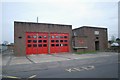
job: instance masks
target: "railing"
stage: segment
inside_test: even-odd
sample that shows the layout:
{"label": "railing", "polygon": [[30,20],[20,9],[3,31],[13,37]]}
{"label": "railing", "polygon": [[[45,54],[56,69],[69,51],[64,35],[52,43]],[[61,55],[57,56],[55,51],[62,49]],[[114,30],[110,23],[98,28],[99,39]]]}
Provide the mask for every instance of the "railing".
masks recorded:
{"label": "railing", "polygon": [[0,46],[0,53],[5,51],[9,49],[8,48],[7,46]]}

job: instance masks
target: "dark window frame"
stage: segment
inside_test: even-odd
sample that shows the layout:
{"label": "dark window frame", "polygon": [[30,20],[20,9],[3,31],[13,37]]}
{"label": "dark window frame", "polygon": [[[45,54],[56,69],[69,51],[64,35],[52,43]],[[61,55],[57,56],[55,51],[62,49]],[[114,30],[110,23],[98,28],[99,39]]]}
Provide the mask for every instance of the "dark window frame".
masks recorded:
{"label": "dark window frame", "polygon": [[60,36],[60,38],[65,38],[62,36]]}
{"label": "dark window frame", "polygon": [[48,42],[46,41],[48,40],[43,40],[44,43]]}
{"label": "dark window frame", "polygon": [[42,36],[45,38],[47,38],[47,36]]}
{"label": "dark window frame", "polygon": [[42,43],[42,40],[38,40],[39,43]]}
{"label": "dark window frame", "polygon": [[59,38],[59,36],[54,36],[57,38]]}
{"label": "dark window frame", "polygon": [[33,40],[33,43],[37,43],[37,40]]}
{"label": "dark window frame", "polygon": [[60,44],[60,46],[65,46],[62,44]]}
{"label": "dark window frame", "polygon": [[64,42],[68,42],[68,40],[64,40]]}
{"label": "dark window frame", "polygon": [[64,36],[64,38],[69,38],[66,36]]}
{"label": "dark window frame", "polygon": [[38,47],[42,47],[42,44],[38,44]]}
{"label": "dark window frame", "polygon": [[37,44],[33,44],[33,47],[37,47]]}
{"label": "dark window frame", "polygon": [[43,47],[47,47],[47,44],[43,44]]}
{"label": "dark window frame", "polygon": [[28,35],[27,38],[32,38],[32,36],[30,35]]}
{"label": "dark window frame", "polygon": [[63,44],[63,46],[68,46],[68,44]]}
{"label": "dark window frame", "polygon": [[55,42],[55,40],[51,40],[51,42]]}
{"label": "dark window frame", "polygon": [[56,40],[57,44],[59,41],[60,40]]}
{"label": "dark window frame", "polygon": [[35,36],[34,34],[33,38],[37,38],[36,34]]}
{"label": "dark window frame", "polygon": [[55,36],[51,36],[51,38],[55,38]]}
{"label": "dark window frame", "polygon": [[28,43],[31,43],[32,41],[33,40],[28,40]]}
{"label": "dark window frame", "polygon": [[32,47],[32,45],[30,44],[28,44],[27,47]]}
{"label": "dark window frame", "polygon": [[63,42],[63,40],[60,40],[60,42]]}
{"label": "dark window frame", "polygon": [[42,36],[38,36],[38,38],[42,38]]}
{"label": "dark window frame", "polygon": [[59,46],[59,44],[56,44],[56,46]]}
{"label": "dark window frame", "polygon": [[54,45],[56,44],[51,44],[52,47],[56,46]]}

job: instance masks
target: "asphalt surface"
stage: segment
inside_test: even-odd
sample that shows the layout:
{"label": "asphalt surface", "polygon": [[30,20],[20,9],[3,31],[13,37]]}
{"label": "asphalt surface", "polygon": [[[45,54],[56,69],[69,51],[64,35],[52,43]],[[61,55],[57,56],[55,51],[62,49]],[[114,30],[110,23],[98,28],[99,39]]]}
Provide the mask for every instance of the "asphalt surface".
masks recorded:
{"label": "asphalt surface", "polygon": [[118,78],[118,57],[117,55],[113,55],[111,56],[107,56],[94,58],[86,59],[78,60],[80,59],[74,60],[63,61],[53,62],[40,63],[34,64],[29,64],[15,65],[7,66],[3,67],[3,77],[14,78]]}

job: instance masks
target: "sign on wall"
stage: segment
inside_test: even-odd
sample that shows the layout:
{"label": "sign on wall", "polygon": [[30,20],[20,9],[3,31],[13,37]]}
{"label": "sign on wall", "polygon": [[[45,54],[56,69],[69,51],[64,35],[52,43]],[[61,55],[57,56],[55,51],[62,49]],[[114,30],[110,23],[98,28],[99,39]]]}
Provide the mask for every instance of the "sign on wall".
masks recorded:
{"label": "sign on wall", "polygon": [[83,38],[82,40],[81,38],[79,41],[80,44],[83,44],[84,42]]}
{"label": "sign on wall", "polygon": [[95,35],[99,35],[99,31],[95,31],[94,33]]}

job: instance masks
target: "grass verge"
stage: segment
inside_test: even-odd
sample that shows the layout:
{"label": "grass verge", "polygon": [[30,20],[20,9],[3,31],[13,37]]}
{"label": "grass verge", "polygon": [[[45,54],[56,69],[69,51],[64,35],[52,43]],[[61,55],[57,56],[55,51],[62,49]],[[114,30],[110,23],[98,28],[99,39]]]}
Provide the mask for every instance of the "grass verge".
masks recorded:
{"label": "grass verge", "polygon": [[98,52],[96,51],[86,51],[82,52],[77,52],[74,54],[96,54]]}

